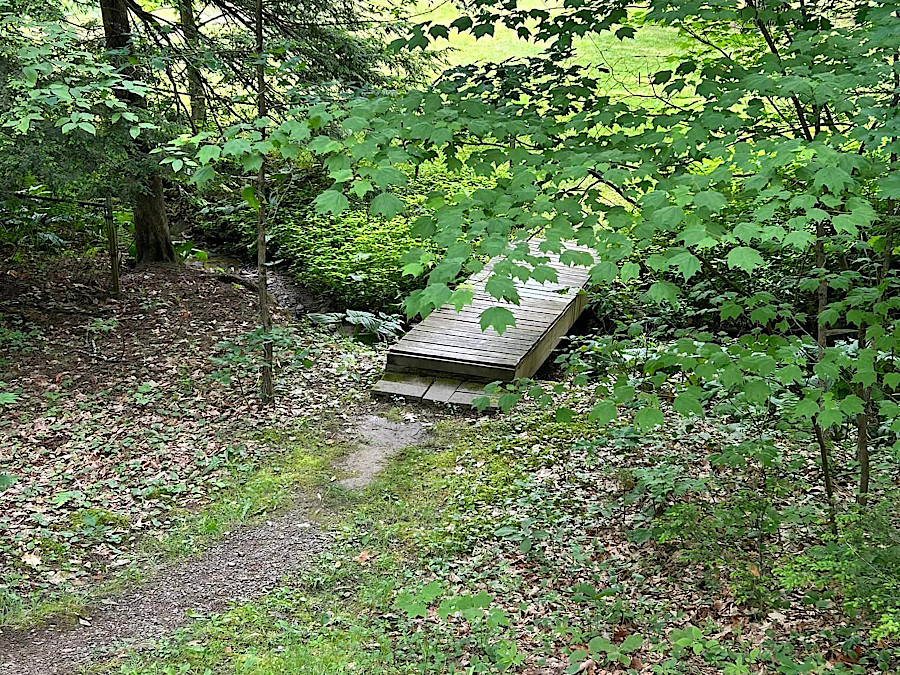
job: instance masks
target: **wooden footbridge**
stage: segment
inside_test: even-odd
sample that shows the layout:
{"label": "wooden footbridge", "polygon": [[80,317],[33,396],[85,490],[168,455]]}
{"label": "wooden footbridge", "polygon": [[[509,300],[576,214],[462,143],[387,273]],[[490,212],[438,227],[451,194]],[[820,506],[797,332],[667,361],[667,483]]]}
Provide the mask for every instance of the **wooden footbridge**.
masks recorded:
{"label": "wooden footbridge", "polygon": [[[453,306],[444,306],[433,312],[389,350],[385,375],[373,388],[374,394],[403,396],[409,399],[468,405],[477,397],[482,396],[485,383],[533,376],[587,305],[587,297],[582,291],[589,278],[589,269],[568,266],[559,260],[559,256],[538,250],[541,240],[533,239],[528,242],[534,255],[550,258],[548,265],[556,271],[558,282],[516,281],[516,288],[520,298],[520,305],[494,299],[484,288],[492,270],[492,262],[468,281],[474,293],[473,301],[458,313]],[[479,320],[481,312],[493,306],[501,306],[510,310],[515,318],[515,326],[511,326],[500,336],[492,326],[482,332]]]}

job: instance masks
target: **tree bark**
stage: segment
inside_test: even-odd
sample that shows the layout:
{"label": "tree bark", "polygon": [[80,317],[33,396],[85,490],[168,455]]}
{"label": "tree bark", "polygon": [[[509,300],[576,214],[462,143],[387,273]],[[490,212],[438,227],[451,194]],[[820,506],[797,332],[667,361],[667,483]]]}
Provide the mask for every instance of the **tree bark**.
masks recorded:
{"label": "tree bark", "polygon": [[[273,369],[273,347],[269,334],[272,328],[267,286],[266,215],[267,200],[266,187],[265,158],[263,154],[257,176],[258,219],[257,224],[257,253],[260,319],[263,331],[263,360],[260,387],[260,398],[265,404],[274,401]],[[257,64],[256,68],[258,115],[260,119],[267,115],[267,105],[265,87],[265,55],[263,51],[262,0],[256,0],[256,24],[255,28]]]}
{"label": "tree bark", "polygon": [[[818,360],[821,361],[827,348],[827,328],[820,318],[827,308],[828,300],[828,283],[824,275],[824,271],[826,263],[825,246],[825,230],[823,221],[819,221],[816,225],[816,237],[815,246],[816,264],[821,276],[817,290],[817,336]],[[813,418],[813,429],[819,447],[821,464],[828,503],[829,522],[831,533],[837,535],[836,509],[833,485],[831,475],[829,456],[829,433],[820,426],[818,419]],[[827,391],[827,384],[823,379],[820,385],[823,392]]]}
{"label": "tree bark", "polygon": [[162,178],[158,172],[145,178],[142,184],[136,185],[137,190],[134,203],[134,225],[137,260],[139,264],[169,262],[176,261],[169,230],[164,198]]}
{"label": "tree bark", "polygon": [[870,480],[870,467],[868,421],[870,393],[868,388],[858,385],[858,394],[863,401],[863,411],[857,415],[857,429],[858,433],[857,444],[857,453],[860,469],[859,485],[857,499],[859,505],[865,507],[867,503]]}
{"label": "tree bark", "polygon": [[193,0],[178,0],[179,19],[184,37],[187,54],[185,58],[187,79],[188,79],[188,92],[190,100],[191,124],[195,133],[203,128],[206,123],[206,101],[201,73],[197,65],[198,32],[194,10]]}
{"label": "tree bark", "polygon": [[[148,145],[139,139],[131,144],[130,150],[133,157],[147,167],[147,171],[137,171],[128,177],[133,195],[133,211],[138,265],[157,263],[171,263],[176,260],[168,225],[162,180],[157,163],[150,158]],[[135,78],[136,66],[127,60],[132,50],[132,36],[126,0],[99,0],[107,49],[120,53],[114,55],[126,77]],[[146,101],[136,93],[122,91],[118,95],[132,107],[138,109],[146,109]]]}
{"label": "tree bark", "polygon": [[[132,40],[129,17],[126,3],[122,0],[100,0],[100,7],[107,49],[120,51],[121,50],[130,51]],[[122,68],[132,77],[134,73],[134,65],[126,65]],[[116,55],[120,58],[120,62],[124,62],[123,58],[126,54]]]}

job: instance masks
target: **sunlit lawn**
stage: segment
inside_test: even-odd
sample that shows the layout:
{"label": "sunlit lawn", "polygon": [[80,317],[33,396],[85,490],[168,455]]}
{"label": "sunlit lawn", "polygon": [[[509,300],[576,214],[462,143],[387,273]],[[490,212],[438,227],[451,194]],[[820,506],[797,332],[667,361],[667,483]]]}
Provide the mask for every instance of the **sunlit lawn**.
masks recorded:
{"label": "sunlit lawn", "polygon": [[[683,52],[684,47],[675,29],[655,26],[644,26],[639,29],[634,39],[619,40],[612,32],[585,37],[577,41],[577,63],[593,70],[593,74],[606,82],[606,92],[616,97],[649,93],[648,78],[655,72],[665,68],[667,61]],[[460,34],[451,30],[450,38],[434,40],[432,48],[443,51],[448,67],[477,63],[497,63],[516,58],[538,56],[544,50],[541,44],[521,38],[512,30],[503,26],[495,26],[494,35],[476,38],[470,33]],[[414,22],[430,21],[447,26],[465,12],[451,1],[420,3]],[[597,72],[598,68],[607,69],[609,73]],[[551,7],[550,2],[536,3]]]}

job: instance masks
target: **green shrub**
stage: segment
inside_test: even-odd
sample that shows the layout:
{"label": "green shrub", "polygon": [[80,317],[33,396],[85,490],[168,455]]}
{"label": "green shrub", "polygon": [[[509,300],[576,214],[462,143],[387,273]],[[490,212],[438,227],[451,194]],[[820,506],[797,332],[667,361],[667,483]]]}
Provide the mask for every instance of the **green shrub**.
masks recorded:
{"label": "green shrub", "polygon": [[804,553],[794,557],[775,571],[784,587],[791,590],[803,588],[826,592],[832,588],[839,588],[847,615],[862,615],[872,628],[871,639],[895,642],[900,638],[900,539],[897,534],[897,491],[888,491],[877,505],[845,517],[840,534],[824,544],[808,547]]}
{"label": "green shrub", "polygon": [[[486,181],[465,173],[448,171],[443,164],[432,162],[407,175],[409,183],[403,196],[409,213],[389,220],[369,215],[367,202],[356,200],[339,216],[317,214],[312,204],[314,197],[329,186],[330,181],[314,169],[308,169],[290,181],[290,187],[276,188],[277,200],[269,225],[271,258],[283,261],[300,284],[310,291],[325,296],[335,308],[373,311],[398,309],[401,301],[409,292],[423,285],[423,280],[402,274],[404,254],[414,247],[427,247],[422,241],[411,234],[413,223],[431,191],[439,189],[449,192],[468,192],[487,185]],[[217,204],[210,201],[200,212],[201,217],[196,225],[210,244],[223,251],[250,260],[255,256],[256,214],[235,196]]]}
{"label": "green shrub", "polygon": [[290,270],[300,283],[311,291],[329,297],[334,305],[344,308],[374,310],[397,305],[402,297],[415,287],[415,279],[402,275],[402,255],[419,243],[409,234],[409,221],[399,217],[389,221],[369,217],[366,210],[358,208],[336,217],[313,215],[311,208],[286,214],[272,225],[272,236],[278,247],[278,256],[290,261]]}

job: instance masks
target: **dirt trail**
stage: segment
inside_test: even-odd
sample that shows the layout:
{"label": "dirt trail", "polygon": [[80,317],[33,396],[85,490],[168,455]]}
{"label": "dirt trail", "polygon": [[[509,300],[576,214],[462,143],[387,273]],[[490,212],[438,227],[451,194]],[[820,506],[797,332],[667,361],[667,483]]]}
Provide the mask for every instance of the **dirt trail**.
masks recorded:
{"label": "dirt trail", "polygon": [[[224,610],[232,603],[248,601],[259,597],[312,556],[326,549],[330,541],[329,534],[318,529],[310,522],[311,504],[299,503],[289,510],[258,525],[237,530],[225,536],[201,556],[175,564],[163,570],[149,583],[108,599],[88,617],[72,628],[49,626],[23,631],[0,631],[0,675],[62,675],[75,672],[81,666],[113,656],[129,646],[148,645],[186,623],[193,614],[209,614]],[[351,426],[353,437],[346,439],[358,446],[338,468],[353,475],[339,482],[348,488],[359,489],[370,483],[391,455],[408,446],[424,442],[428,432],[419,422],[397,423],[372,415],[359,417]]]}
{"label": "dirt trail", "polygon": [[150,583],[105,601],[102,607],[73,629],[50,626],[34,630],[13,632],[0,637],[0,673],[7,675],[55,675],[72,672],[80,665],[113,654],[124,646],[150,642],[163,636],[187,621],[190,613],[210,614],[225,609],[230,602],[240,602],[260,596],[284,575],[311,555],[328,546],[328,535],[313,528],[308,518],[309,508],[299,507],[258,526],[237,531],[226,536],[201,557],[177,564],[164,570]]}
{"label": "dirt trail", "polygon": [[405,422],[396,422],[374,415],[365,415],[358,419],[353,426],[352,437],[347,440],[357,445],[357,450],[346,456],[336,467],[351,475],[339,481],[342,486],[353,489],[359,489],[369,484],[392,456],[404,448],[422,443],[428,436],[428,429],[422,424],[409,419]]}

